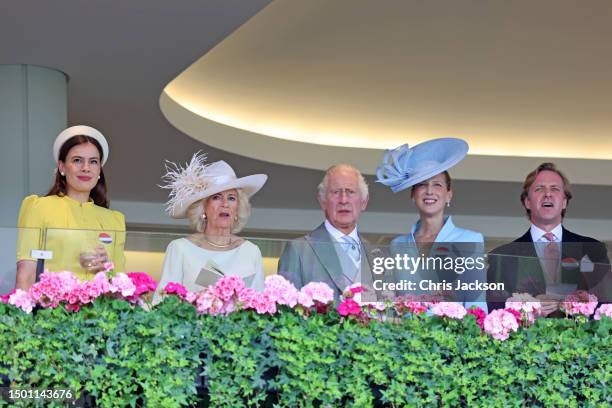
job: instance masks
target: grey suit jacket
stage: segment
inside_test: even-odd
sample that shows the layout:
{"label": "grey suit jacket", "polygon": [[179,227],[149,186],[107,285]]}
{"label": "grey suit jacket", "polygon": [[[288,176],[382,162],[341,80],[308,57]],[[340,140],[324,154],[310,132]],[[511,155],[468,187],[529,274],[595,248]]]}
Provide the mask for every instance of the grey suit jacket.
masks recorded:
{"label": "grey suit jacket", "polygon": [[[279,261],[278,268],[278,273],[290,281],[299,289],[311,282],[324,282],[334,289],[336,301],[342,292],[351,283],[342,272],[341,262],[335,248],[337,244],[326,230],[325,225],[321,224],[318,228],[301,238],[288,242]],[[371,266],[373,257],[386,256],[380,249],[371,247],[364,238],[360,235],[362,255],[361,260],[361,282],[365,287],[372,286],[372,279]]]}

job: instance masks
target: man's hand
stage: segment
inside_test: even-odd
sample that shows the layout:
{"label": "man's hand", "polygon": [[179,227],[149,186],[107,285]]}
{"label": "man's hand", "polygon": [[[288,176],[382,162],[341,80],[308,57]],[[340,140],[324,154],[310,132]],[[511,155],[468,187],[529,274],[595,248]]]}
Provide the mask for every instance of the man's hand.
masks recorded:
{"label": "man's hand", "polygon": [[542,316],[547,316],[556,311],[559,310],[560,301],[563,300],[563,296],[559,295],[545,294],[540,294],[535,297],[541,302],[541,312]]}

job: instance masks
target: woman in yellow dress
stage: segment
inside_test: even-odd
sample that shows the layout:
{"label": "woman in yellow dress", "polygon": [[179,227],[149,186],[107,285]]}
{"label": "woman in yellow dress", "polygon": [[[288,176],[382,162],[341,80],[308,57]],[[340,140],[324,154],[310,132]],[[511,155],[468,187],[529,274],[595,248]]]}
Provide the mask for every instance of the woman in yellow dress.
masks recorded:
{"label": "woman in yellow dress", "polygon": [[104,262],[112,261],[116,271],[124,271],[125,220],[122,213],[110,210],[105,177],[102,168],[108,158],[109,152],[108,144],[101,132],[89,126],[73,126],[61,132],[57,137],[53,146],[54,159],[57,163],[54,183],[49,192],[43,197],[32,195],[25,198],[22,203],[17,225],[20,230],[17,245],[17,265],[16,288],[27,290],[36,280],[36,265],[35,250],[47,250],[46,255],[45,268],[51,272],[69,270],[82,280],[89,279],[104,268]]}

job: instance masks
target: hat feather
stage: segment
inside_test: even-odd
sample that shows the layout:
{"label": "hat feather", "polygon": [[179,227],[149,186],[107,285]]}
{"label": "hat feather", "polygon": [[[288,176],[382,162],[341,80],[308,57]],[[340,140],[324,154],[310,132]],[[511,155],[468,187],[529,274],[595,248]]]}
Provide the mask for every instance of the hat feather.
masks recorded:
{"label": "hat feather", "polygon": [[171,214],[188,198],[204,190],[208,187],[210,174],[206,171],[211,164],[206,164],[206,154],[199,151],[193,155],[192,159],[184,168],[179,164],[166,160],[165,166],[166,170],[166,174],[161,178],[168,183],[158,187],[171,190],[169,194],[170,199],[166,204],[166,211]]}

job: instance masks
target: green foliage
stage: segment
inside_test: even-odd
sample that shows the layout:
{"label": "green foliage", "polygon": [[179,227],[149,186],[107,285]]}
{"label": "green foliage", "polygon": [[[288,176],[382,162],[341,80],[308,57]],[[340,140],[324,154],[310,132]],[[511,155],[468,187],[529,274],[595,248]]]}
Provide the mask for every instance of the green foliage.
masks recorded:
{"label": "green foliage", "polygon": [[151,313],[125,302],[102,298],[77,313],[67,312],[61,308],[39,310],[33,315],[0,303],[0,374],[8,377],[14,388],[69,388],[88,395],[101,407],[131,406],[172,407],[195,405],[198,401],[196,383],[199,373],[206,388],[203,404],[228,407],[253,407],[265,405],[283,407],[369,407],[376,403],[392,407],[414,406],[475,407],[535,406],[546,407],[611,406],[612,398],[609,386],[612,374],[612,319],[605,317],[600,321],[579,322],[557,319],[541,319],[502,342],[482,335],[472,315],[461,321],[424,317],[404,319],[394,323],[373,321],[366,325],[352,319],[341,320],[335,312],[305,318],[287,309],[274,316],[243,312],[226,316],[197,316],[194,307],[170,296]]}

